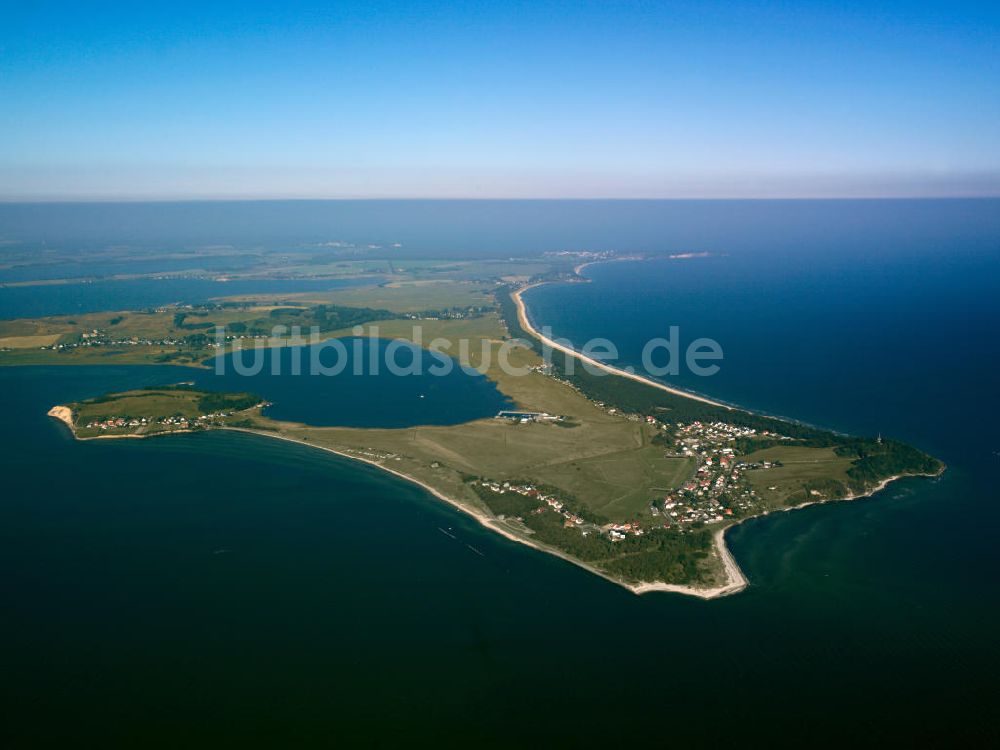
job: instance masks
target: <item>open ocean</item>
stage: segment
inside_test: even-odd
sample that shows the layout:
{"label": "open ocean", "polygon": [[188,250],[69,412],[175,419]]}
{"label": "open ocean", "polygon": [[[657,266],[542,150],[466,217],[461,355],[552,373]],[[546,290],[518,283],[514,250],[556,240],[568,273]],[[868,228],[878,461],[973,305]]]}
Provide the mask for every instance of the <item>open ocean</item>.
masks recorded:
{"label": "open ocean", "polygon": [[[0,661],[4,670],[2,744],[281,745],[411,742],[417,736],[471,745],[510,742],[705,744],[775,741],[956,743],[996,738],[998,522],[1000,518],[1000,394],[1000,201],[639,202],[381,203],[271,206],[260,221],[299,223],[295,242],[342,239],[398,241],[413,254],[488,256],[571,249],[711,252],[703,259],[597,264],[584,271],[593,283],[543,286],[526,294],[533,320],[578,343],[603,335],[617,344],[623,364],[637,362],[644,342],[679,325],[682,347],[698,336],[714,337],[726,353],[717,376],[679,376],[677,385],[734,403],[844,431],[900,437],[943,459],[950,469],[940,480],[903,479],[869,500],[821,506],[746,522],[727,537],[752,585],[741,594],[709,603],[676,595],[637,596],[553,557],[500,538],[415,487],[370,467],[298,446],[249,435],[214,433],[137,441],[74,442],[62,425],[44,416],[50,405],[113,390],[185,379],[168,367],[0,368],[4,492],[0,501]],[[62,242],[101,243],[111,215],[136,238],[203,206],[141,206],[97,208],[0,206],[0,236]],[[362,419],[358,404],[393,385],[387,382],[330,389],[325,419]],[[462,414],[488,414],[501,401],[485,383],[469,382],[451,388]],[[392,424],[420,423],[419,383],[410,380],[395,397]],[[192,219],[159,244],[209,244],[220,239]],[[261,236],[278,245],[278,228],[260,225]],[[223,210],[231,217],[255,209],[234,203]]]}

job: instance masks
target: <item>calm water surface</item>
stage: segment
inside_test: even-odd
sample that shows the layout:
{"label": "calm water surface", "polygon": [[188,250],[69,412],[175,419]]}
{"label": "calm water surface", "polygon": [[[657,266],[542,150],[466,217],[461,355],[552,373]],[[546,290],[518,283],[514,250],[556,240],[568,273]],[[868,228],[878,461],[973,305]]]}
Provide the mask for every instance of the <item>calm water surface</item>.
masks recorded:
{"label": "calm water surface", "polygon": [[316,292],[374,283],[371,279],[353,279],[318,281],[307,280],[235,281],[222,282],[204,279],[143,279],[13,287],[0,287],[0,318],[40,317],[54,315],[68,315],[111,310],[133,310],[175,303],[197,304],[219,297],[254,293],[279,295],[303,292]]}
{"label": "calm water surface", "polygon": [[[512,408],[513,402],[498,391],[494,383],[475,371],[462,371],[456,360],[448,358],[452,368],[445,374],[434,374],[443,364],[427,351],[401,341],[391,343],[381,339],[341,338],[343,349],[337,353],[329,344],[291,348],[247,350],[207,362],[210,369],[184,369],[185,378],[208,390],[257,393],[272,403],[262,413],[275,419],[317,425],[388,428],[427,425],[457,424],[494,415],[500,410]],[[341,369],[337,374],[323,374],[321,367]],[[397,376],[389,368],[390,362],[403,374]]]}
{"label": "calm water surface", "polygon": [[[632,362],[646,337],[677,323],[685,334],[715,336],[727,353],[717,379],[680,379],[682,385],[749,406],[849,431],[896,435],[942,457],[950,469],[940,481],[904,480],[871,500],[813,508],[749,522],[731,533],[731,547],[753,584],[744,594],[709,603],[675,596],[637,597],[556,559],[496,537],[413,486],[347,460],[254,436],[214,433],[138,441],[77,442],[43,412],[52,404],[129,387],[178,381],[180,368],[29,368],[0,370],[5,491],[0,506],[0,661],[4,665],[5,717],[0,734],[9,746],[125,740],[143,744],[300,745],[352,740],[404,743],[419,735],[468,744],[523,740],[710,744],[765,741],[954,743],[988,736],[998,666],[995,532],[998,520],[996,416],[997,235],[993,212],[945,201],[901,220],[899,207],[862,209],[845,209],[834,233],[828,207],[784,208],[786,233],[776,208],[722,207],[708,221],[700,207],[675,227],[676,206],[653,223],[650,209],[609,206],[623,244],[693,237],[699,220],[710,243],[723,244],[726,211],[745,236],[726,247],[727,257],[680,263],[594,265],[591,285],[541,287],[529,297],[534,317],[570,338],[607,335]],[[577,226],[552,220],[542,237],[572,237]],[[383,396],[413,407],[412,381]],[[494,408],[475,384],[468,403]],[[936,355],[939,338],[951,355]]]}

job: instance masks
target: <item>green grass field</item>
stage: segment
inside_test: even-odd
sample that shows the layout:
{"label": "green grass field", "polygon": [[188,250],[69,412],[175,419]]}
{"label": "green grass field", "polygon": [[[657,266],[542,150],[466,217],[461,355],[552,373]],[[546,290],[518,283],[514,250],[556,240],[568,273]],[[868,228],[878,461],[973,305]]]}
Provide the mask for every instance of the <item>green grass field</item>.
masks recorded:
{"label": "green grass field", "polygon": [[[256,409],[248,405],[259,403],[259,398],[244,393],[226,394],[214,394],[182,388],[176,389],[163,388],[128,391],[104,397],[71,404],[77,436],[84,438],[102,435],[118,436],[127,434],[150,435],[175,429],[171,426],[156,424],[155,420],[168,417],[183,417],[191,421],[204,415],[221,411],[231,412],[236,420],[256,413]],[[86,427],[93,422],[99,422],[118,417],[133,419],[146,418],[148,425],[117,427],[105,430]]]}
{"label": "green grass field", "polygon": [[[179,312],[189,313],[185,321],[189,324],[210,323],[226,326],[236,322],[244,322],[267,316],[274,306],[253,306],[246,309],[187,310],[170,308],[157,312],[118,311],[59,316],[29,319],[0,320],[0,340],[11,337],[36,337],[41,336],[65,340],[78,337],[82,333],[98,330],[116,339],[134,337],[138,338],[159,339],[184,336],[195,331],[174,326],[174,316]],[[26,341],[25,346],[37,346]]]}
{"label": "green grass field", "polygon": [[[572,386],[538,371],[542,361],[532,349],[512,346],[496,312],[464,319],[414,320],[399,318],[371,320],[377,316],[445,308],[492,305],[494,284],[468,278],[523,275],[541,270],[530,263],[410,261],[391,264],[392,283],[292,296],[295,306],[324,303],[350,309],[326,320],[330,328],[351,320],[370,320],[361,327],[363,336],[377,326],[380,337],[411,340],[427,346],[436,340],[450,341],[451,347],[434,346],[484,372],[519,409],[563,415],[567,423],[519,423],[489,418],[458,425],[386,429],[314,427],[263,419],[255,409],[245,409],[233,418],[240,427],[256,426],[273,434],[382,463],[482,512],[490,510],[468,481],[476,477],[500,481],[523,480],[556,488],[593,516],[617,522],[649,518],[649,505],[694,476],[696,460],[667,455],[665,446],[651,442],[657,428],[597,405]],[[749,471],[746,475],[764,506],[773,508],[846,496],[852,458],[837,455],[833,448],[781,445],[754,452],[742,460],[781,462],[781,467]],[[107,313],[0,322],[0,340],[39,341],[30,337],[73,337],[90,330],[153,339],[180,337],[205,329],[179,327],[174,309],[153,313]],[[191,419],[202,415],[197,392],[160,390],[119,394],[108,402],[92,401],[74,405],[79,436],[150,434],[178,429],[156,425],[89,433],[79,425],[113,416],[157,418],[179,414]],[[0,353],[0,364],[129,362],[158,364],[165,355],[182,364],[205,358],[212,350],[177,351],[151,345],[121,348],[84,347],[61,353],[26,347]],[[676,581],[676,560],[653,534],[667,533],[658,522],[631,552],[602,559],[628,579],[670,570]],[[266,296],[258,296],[248,309],[189,311],[186,323],[226,324],[274,319]],[[595,543],[553,516],[554,528],[533,527],[531,533],[548,534],[549,544],[565,551]],[[702,573],[692,574],[688,558],[685,575],[715,581],[722,567],[718,557],[707,553],[696,562]],[[631,554],[650,555],[658,560],[649,574],[622,562]],[[687,531],[669,540],[691,552],[696,538],[717,526]],[[355,329],[324,330],[324,337],[351,336]],[[290,321],[310,318],[299,310],[281,313]],[[502,353],[515,373],[501,366]]]}
{"label": "green grass field", "polygon": [[[368,307],[402,313],[415,313],[433,309],[492,305],[491,287],[487,284],[452,280],[421,280],[405,279],[382,284],[344,289],[283,295],[281,299],[292,303],[305,305],[332,304],[350,307]],[[225,299],[232,301],[262,301],[274,299],[274,295],[241,295]]]}
{"label": "green grass field", "polygon": [[132,391],[121,394],[109,401],[89,402],[80,402],[75,409],[77,423],[113,416],[142,416],[154,418],[170,416],[177,414],[190,418],[201,415],[197,405],[198,398],[202,394],[188,391]]}
{"label": "green grass field", "polygon": [[48,346],[57,342],[62,334],[54,333],[40,334],[0,337],[0,348],[21,349],[34,349],[44,346]]}
{"label": "green grass field", "polygon": [[[814,448],[790,446],[777,446],[753,452],[745,458],[748,462],[769,461],[783,463],[780,467],[750,471],[747,475],[755,491],[769,506],[776,507],[813,500],[830,499],[838,494],[845,495],[848,479],[847,470],[851,467],[852,459],[848,457],[838,456],[832,448]],[[833,483],[842,484],[841,492],[836,494]]]}
{"label": "green grass field", "polygon": [[662,496],[694,475],[695,462],[690,458],[664,458],[662,449],[649,446],[639,449],[630,449],[588,458],[575,458],[534,469],[530,478],[561,488],[577,497],[589,507],[616,522],[648,517],[651,498]]}

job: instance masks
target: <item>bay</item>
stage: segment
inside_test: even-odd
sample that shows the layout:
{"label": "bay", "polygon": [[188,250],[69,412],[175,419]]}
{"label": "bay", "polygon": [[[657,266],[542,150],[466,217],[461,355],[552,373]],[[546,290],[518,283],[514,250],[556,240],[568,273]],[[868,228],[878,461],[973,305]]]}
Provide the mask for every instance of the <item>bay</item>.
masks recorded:
{"label": "bay", "polygon": [[[286,745],[433,740],[490,745],[528,737],[537,742],[811,742],[986,741],[1000,655],[995,641],[999,447],[996,436],[997,239],[995,202],[866,203],[860,208],[807,201],[773,205],[657,206],[515,207],[506,213],[508,234],[539,250],[587,233],[601,241],[681,251],[701,236],[714,258],[590,266],[591,285],[546,285],[527,294],[533,318],[576,341],[603,334],[618,344],[624,362],[639,362],[642,343],[675,323],[688,336],[716,337],[727,353],[718,377],[679,377],[677,384],[744,405],[842,430],[903,438],[944,459],[950,468],[940,480],[904,479],[869,500],[822,506],[747,522],[729,535],[733,551],[752,583],[745,593],[709,603],[666,594],[638,597],[559,560],[494,536],[414,486],[345,459],[261,437],[213,432],[141,441],[76,442],[44,412],[53,403],[181,379],[182,368],[11,368],[0,370],[4,491],[0,509],[0,656],[5,672],[5,744],[85,743]],[[516,232],[518,210],[544,217]],[[465,213],[466,227],[476,226],[482,207]]]}

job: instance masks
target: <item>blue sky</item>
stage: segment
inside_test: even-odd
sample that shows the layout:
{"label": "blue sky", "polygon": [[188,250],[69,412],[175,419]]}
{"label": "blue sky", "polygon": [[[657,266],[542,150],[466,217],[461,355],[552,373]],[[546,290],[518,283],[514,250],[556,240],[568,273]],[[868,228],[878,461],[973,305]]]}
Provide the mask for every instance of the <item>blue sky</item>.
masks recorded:
{"label": "blue sky", "polygon": [[977,3],[451,2],[247,3],[4,3],[0,36],[0,198],[399,197],[781,197],[1000,194],[1000,6]]}

